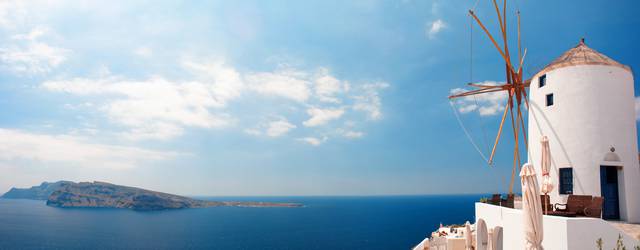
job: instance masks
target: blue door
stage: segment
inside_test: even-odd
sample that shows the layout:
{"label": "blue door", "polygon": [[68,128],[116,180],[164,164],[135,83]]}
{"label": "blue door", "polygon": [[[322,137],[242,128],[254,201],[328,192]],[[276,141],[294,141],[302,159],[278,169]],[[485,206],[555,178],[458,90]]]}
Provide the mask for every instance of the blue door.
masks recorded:
{"label": "blue door", "polygon": [[620,219],[619,210],[618,178],[618,174],[617,167],[613,166],[601,166],[600,171],[601,176],[600,180],[601,186],[601,193],[604,199],[602,218],[610,220],[615,220]]}

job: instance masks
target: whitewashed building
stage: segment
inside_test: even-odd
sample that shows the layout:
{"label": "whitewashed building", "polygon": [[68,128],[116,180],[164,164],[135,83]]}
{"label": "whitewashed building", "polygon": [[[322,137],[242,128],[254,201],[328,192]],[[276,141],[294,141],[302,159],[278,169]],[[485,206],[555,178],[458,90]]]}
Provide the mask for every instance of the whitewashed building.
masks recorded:
{"label": "whitewashed building", "polygon": [[550,195],[551,203],[566,203],[568,194],[580,194],[604,197],[603,218],[613,220],[621,220],[631,222],[640,222],[640,166],[638,157],[634,86],[634,81],[631,69],[588,47],[582,40],[578,45],[566,52],[547,66],[533,77],[529,88],[529,100],[530,108],[528,121],[529,151],[528,159],[536,168],[540,184],[542,182],[540,168],[541,151],[540,142],[542,136],[548,136],[552,160],[550,175],[556,186]]}
{"label": "whitewashed building", "polygon": [[[640,164],[638,156],[633,77],[631,69],[588,47],[583,41],[549,64],[532,78],[529,89],[528,139],[529,143],[528,161],[533,164],[537,172],[538,182],[542,183],[540,142],[543,135],[548,137],[551,154],[550,176],[556,186],[550,195],[551,203],[565,203],[570,194],[601,196],[605,198],[603,209],[603,219],[598,218],[576,217],[572,218],[547,215],[543,215],[543,248],[548,249],[568,250],[597,249],[596,241],[601,238],[604,249],[614,249],[619,236],[629,250],[640,245],[636,233],[621,230],[620,222],[612,223],[612,219],[623,223],[640,223]],[[476,221],[483,219],[488,229],[499,227],[503,229],[503,241],[498,243],[502,249],[524,249],[523,215],[522,210],[481,203],[476,203],[475,208]]]}
{"label": "whitewashed building", "polygon": [[[597,249],[596,241],[601,240],[604,249],[614,249],[619,238],[628,250],[640,245],[640,175],[640,162],[638,148],[635,108],[634,79],[630,68],[588,47],[582,39],[578,45],[563,54],[532,77],[529,89],[528,139],[529,143],[528,162],[532,163],[537,172],[538,182],[542,184],[540,139],[545,135],[549,141],[551,156],[550,176],[556,186],[550,194],[551,203],[566,203],[569,194],[599,196],[604,197],[602,215],[604,219],[583,217],[567,217],[543,215],[543,238],[542,245],[545,249],[568,250]],[[515,209],[477,202],[475,206],[476,232],[486,232],[498,229],[502,236],[490,244],[499,249],[524,249],[523,212],[517,203]],[[487,249],[486,233],[476,233],[477,249]]]}

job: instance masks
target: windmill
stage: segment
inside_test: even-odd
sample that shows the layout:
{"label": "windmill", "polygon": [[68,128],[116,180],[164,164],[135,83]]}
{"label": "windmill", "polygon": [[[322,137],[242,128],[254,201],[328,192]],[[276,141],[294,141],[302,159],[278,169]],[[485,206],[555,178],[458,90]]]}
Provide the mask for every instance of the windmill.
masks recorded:
{"label": "windmill", "polygon": [[[506,92],[508,97],[504,109],[496,138],[495,139],[487,162],[490,166],[493,162],[497,146],[500,140],[508,114],[509,114],[514,137],[513,166],[509,189],[509,194],[513,193],[513,188],[516,171],[521,164],[520,151],[519,146],[522,142],[527,150],[527,134],[524,125],[524,121],[522,113],[522,105],[528,106],[527,93],[526,89],[529,85],[530,81],[523,81],[523,64],[526,53],[526,48],[522,54],[520,31],[520,14],[518,10],[517,15],[518,32],[517,36],[518,48],[518,68],[514,67],[508,45],[507,26],[507,20],[506,16],[507,6],[507,0],[503,0],[501,10],[496,0],[492,0],[497,16],[499,24],[500,36],[497,40],[475,14],[473,10],[469,10],[469,14],[481,28],[497,50],[505,64],[506,80],[504,84],[496,85],[486,85],[470,83],[468,85],[476,89],[448,96],[450,100],[463,97],[478,95],[495,92]],[[497,41],[501,39],[502,45]]]}

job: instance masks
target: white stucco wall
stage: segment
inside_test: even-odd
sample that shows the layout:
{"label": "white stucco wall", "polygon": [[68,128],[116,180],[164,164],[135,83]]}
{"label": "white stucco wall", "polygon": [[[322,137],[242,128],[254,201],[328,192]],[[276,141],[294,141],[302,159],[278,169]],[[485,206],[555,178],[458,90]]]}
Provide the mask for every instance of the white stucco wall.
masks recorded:
{"label": "white stucco wall", "polygon": [[[640,242],[616,228],[604,220],[592,218],[570,218],[555,216],[543,216],[543,246],[545,249],[562,250],[573,250],[596,249],[596,240],[602,237],[604,244],[604,249],[614,249],[619,234],[622,235],[624,243],[628,249],[633,249],[634,246],[640,246]],[[497,226],[503,227],[503,249],[524,249],[524,241],[523,218],[522,210],[508,208],[481,203],[476,203],[475,208],[476,222],[479,218],[485,220],[488,228],[493,228]]]}
{"label": "white stucco wall", "polygon": [[[621,219],[632,222],[640,222],[640,169],[637,147],[633,75],[628,71],[619,67],[599,65],[581,65],[556,69],[546,73],[546,87],[538,87],[539,74],[533,77],[529,94],[530,109],[528,122],[530,147],[529,152],[529,162],[533,163],[541,179],[540,164],[541,153],[540,140],[543,134],[549,138],[552,158],[551,177],[556,186],[551,195],[551,203],[565,203],[568,195],[560,195],[558,191],[558,168],[573,167],[574,193],[601,196],[600,179],[600,165],[615,165],[623,167],[618,171],[620,212]],[[611,147],[615,147],[615,152],[620,158],[621,162],[604,162],[605,155],[609,152]],[[554,105],[547,107],[544,102],[548,93],[554,93]]]}
{"label": "white stucco wall", "polygon": [[[427,237],[424,239],[418,244],[413,248],[411,249],[414,250],[429,250],[430,245],[429,242],[429,238]],[[432,250],[437,250],[434,246]]]}

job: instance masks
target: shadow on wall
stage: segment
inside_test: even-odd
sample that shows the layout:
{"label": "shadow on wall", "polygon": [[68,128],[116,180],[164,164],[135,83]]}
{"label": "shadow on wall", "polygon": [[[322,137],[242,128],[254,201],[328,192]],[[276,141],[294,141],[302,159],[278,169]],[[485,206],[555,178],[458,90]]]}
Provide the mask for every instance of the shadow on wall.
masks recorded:
{"label": "shadow on wall", "polygon": [[[552,127],[547,117],[543,113],[540,108],[534,101],[529,102],[529,107],[533,109],[528,111],[531,113],[536,124],[539,134],[543,134],[541,129],[540,122],[538,119],[538,114],[543,121],[551,131],[553,135],[545,135],[550,136],[557,142],[560,147],[563,154],[567,160],[570,166],[573,167],[574,165],[566,150],[566,149],[562,141],[559,137],[553,126]],[[579,178],[574,178],[575,183],[581,193],[585,193]],[[553,154],[551,154],[552,167],[557,174],[559,170]],[[533,164],[532,158],[528,160]]]}

